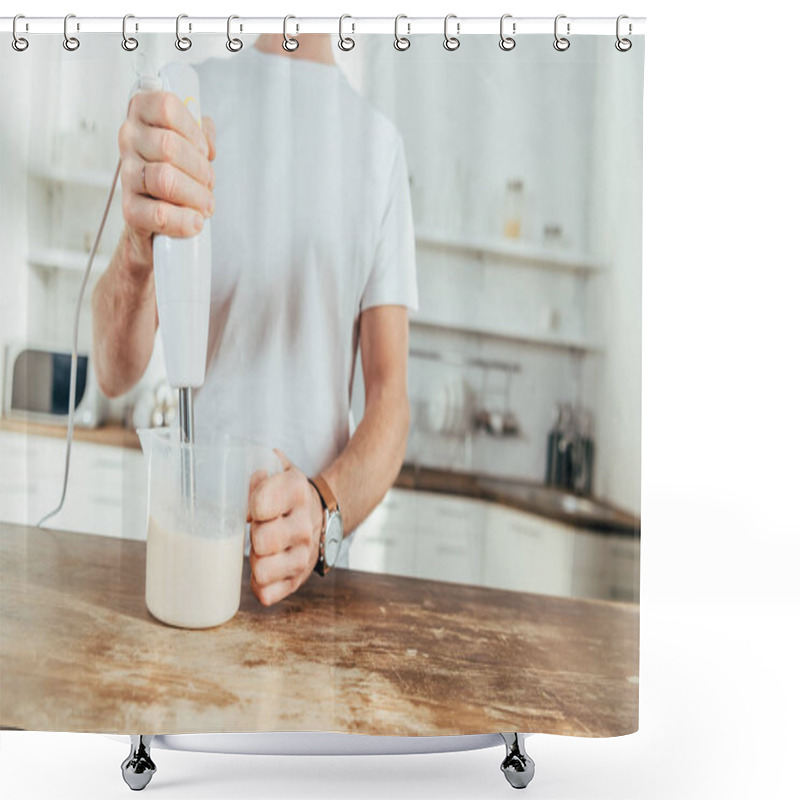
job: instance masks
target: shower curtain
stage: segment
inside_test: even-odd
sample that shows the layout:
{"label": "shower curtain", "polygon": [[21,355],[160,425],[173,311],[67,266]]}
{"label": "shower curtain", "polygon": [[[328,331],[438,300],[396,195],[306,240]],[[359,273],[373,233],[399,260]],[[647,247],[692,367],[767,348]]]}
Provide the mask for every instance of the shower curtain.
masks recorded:
{"label": "shower curtain", "polygon": [[[144,33],[130,19],[122,48],[119,34],[28,35],[25,48],[2,38],[2,322],[3,368],[0,724],[5,728],[123,733],[322,731],[403,736],[436,736],[517,730],[594,737],[627,734],[638,729],[643,36],[628,47],[616,36],[520,35],[461,35],[454,18],[443,35],[415,34],[398,19],[395,36],[353,32],[345,19],[338,35],[304,33],[288,19],[281,34],[257,35],[228,22],[229,33]],[[78,364],[67,490],[57,514],[36,525],[60,503],[72,361]],[[174,375],[198,353],[203,377],[188,394]],[[112,184],[116,185],[84,293],[82,283]],[[170,297],[158,270],[185,269]],[[81,297],[76,360],[72,355],[75,305]],[[193,404],[193,431],[186,430],[186,403]]]}

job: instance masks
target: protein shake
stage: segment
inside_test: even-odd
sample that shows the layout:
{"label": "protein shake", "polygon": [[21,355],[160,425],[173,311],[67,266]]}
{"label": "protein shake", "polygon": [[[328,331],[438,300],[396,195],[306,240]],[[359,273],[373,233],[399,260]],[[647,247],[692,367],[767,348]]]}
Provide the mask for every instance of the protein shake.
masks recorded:
{"label": "protein shake", "polygon": [[186,628],[206,628],[219,625],[231,619],[240,606],[245,528],[230,532],[194,530],[190,533],[173,521],[166,519],[157,521],[151,514],[148,523],[146,558],[146,605],[153,616],[170,625]]}

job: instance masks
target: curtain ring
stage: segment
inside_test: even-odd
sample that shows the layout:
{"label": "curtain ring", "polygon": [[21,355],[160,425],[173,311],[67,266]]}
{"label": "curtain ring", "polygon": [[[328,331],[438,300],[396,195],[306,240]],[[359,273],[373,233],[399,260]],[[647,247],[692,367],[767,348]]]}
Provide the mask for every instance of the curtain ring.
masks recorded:
{"label": "curtain ring", "polygon": [[64,19],[64,36],[63,47],[68,51],[72,52],[78,49],[80,42],[76,37],[69,36],[68,29],[68,22],[70,18],[74,19],[76,15],[74,14],[67,14]]}
{"label": "curtain ring", "polygon": [[130,14],[126,14],[123,18],[122,27],[122,40],[121,45],[123,49],[129,52],[136,50],[139,44],[137,39],[127,35],[127,21],[134,18],[134,15]]}
{"label": "curtain ring", "polygon": [[[450,19],[457,19],[456,14],[448,14],[444,20],[444,38],[443,45],[445,49],[451,52],[457,50],[460,46],[460,40],[455,36],[450,36],[448,33],[448,24]],[[456,22],[456,34],[460,33],[460,22]]]}
{"label": "curtain ring", "polygon": [[[565,14],[560,14],[555,17],[554,28],[554,35],[555,39],[553,45],[556,50],[560,52],[563,52],[569,49],[571,42],[565,37],[559,36],[558,27],[559,20],[568,18]],[[567,35],[570,35],[570,24],[568,21],[567,26]]]}
{"label": "curtain ring", "polygon": [[232,53],[240,51],[243,46],[242,40],[231,36],[231,22],[235,19],[239,19],[238,15],[232,15],[228,17],[227,24],[227,37],[226,48]]}
{"label": "curtain ring", "polygon": [[[186,51],[190,49],[192,45],[192,40],[188,37],[182,36],[180,32],[180,23],[182,19],[188,18],[188,14],[179,14],[176,19],[176,40],[175,45],[178,50],[182,51]],[[191,32],[191,24],[189,29]]]}
{"label": "curtain ring", "polygon": [[[506,52],[514,49],[516,42],[513,36],[509,36],[504,33],[504,24],[506,19],[512,19],[512,14],[504,14],[500,19],[500,36],[499,47]],[[516,23],[512,21],[512,33],[516,34]]]}
{"label": "curtain ring", "polygon": [[[629,19],[628,15],[621,15],[617,18],[616,25],[616,37],[615,48],[620,52],[628,52],[632,47],[632,41],[627,38],[621,38],[620,33],[620,24],[623,19]],[[631,34],[632,30],[630,22],[628,25],[628,33]]]}
{"label": "curtain ring", "polygon": [[[284,19],[283,28],[283,35],[284,39],[282,45],[284,50],[288,52],[293,52],[297,50],[300,44],[298,39],[288,36],[288,21],[296,19],[297,18],[291,15],[287,15]],[[296,29],[299,31],[299,24]]]}
{"label": "curtain ring", "polygon": [[25,19],[24,15],[19,14],[14,16],[12,26],[12,46],[15,51],[22,52],[28,48],[29,44],[27,39],[18,35],[17,30],[17,22],[21,19]]}
{"label": "curtain ring", "polygon": [[[339,38],[338,45],[341,50],[347,52],[352,50],[355,46],[355,42],[353,38],[343,36],[343,24],[345,19],[353,19],[349,14],[343,14],[339,20]],[[353,34],[355,31],[355,24],[351,22]]]}
{"label": "curtain ring", "polygon": [[[395,37],[394,46],[397,51],[404,51],[410,49],[411,43],[409,38],[399,36],[399,21],[402,19],[408,19],[406,15],[402,14],[395,17],[394,35]],[[408,33],[410,34],[410,23],[407,22]]]}

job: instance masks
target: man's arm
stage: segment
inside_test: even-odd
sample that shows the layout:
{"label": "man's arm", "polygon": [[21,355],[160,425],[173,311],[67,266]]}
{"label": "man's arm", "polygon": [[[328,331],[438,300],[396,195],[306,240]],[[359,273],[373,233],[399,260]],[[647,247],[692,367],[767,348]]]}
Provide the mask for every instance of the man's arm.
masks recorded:
{"label": "man's arm", "polygon": [[362,363],[365,391],[365,409],[363,418],[343,452],[322,474],[339,500],[345,534],[356,528],[380,502],[397,477],[405,455],[410,414],[407,389],[408,326],[407,308],[400,306],[378,306],[362,312],[360,334]]}
{"label": "man's arm", "polygon": [[[152,246],[150,238],[139,242],[126,230],[121,237],[109,267],[98,281],[92,296],[92,318],[93,336],[92,357],[95,373],[101,390],[107,397],[116,397],[131,389],[145,371],[152,353],[157,323],[154,280],[152,266]],[[141,252],[145,247],[149,252]]]}
{"label": "man's arm", "polygon": [[[365,389],[365,408],[362,420],[344,450],[322,473],[338,500],[346,535],[359,525],[381,500],[396,478],[404,459],[409,423],[409,404],[407,391],[408,324],[407,310],[404,306],[377,306],[362,312],[360,324],[361,355]],[[319,497],[303,473],[281,454],[285,472],[268,478],[266,473],[255,473],[251,479],[249,513],[251,521],[251,587],[262,604],[270,606],[295,591],[310,575],[318,559],[323,516]]]}

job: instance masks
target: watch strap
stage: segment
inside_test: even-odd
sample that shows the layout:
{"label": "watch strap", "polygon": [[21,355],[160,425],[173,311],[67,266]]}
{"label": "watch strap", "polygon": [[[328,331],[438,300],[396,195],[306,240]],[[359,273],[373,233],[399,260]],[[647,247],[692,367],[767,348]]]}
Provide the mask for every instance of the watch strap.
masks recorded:
{"label": "watch strap", "polygon": [[320,496],[326,510],[331,513],[338,508],[338,502],[328,483],[321,474],[309,480],[315,488]]}

